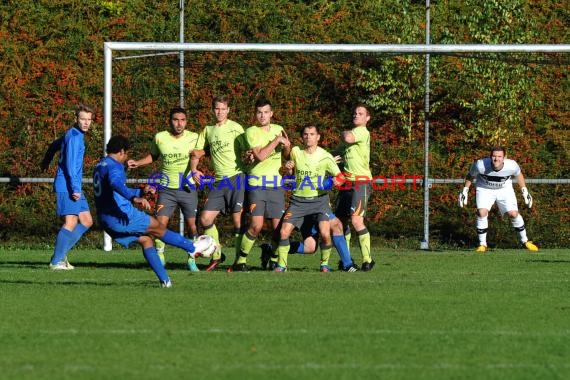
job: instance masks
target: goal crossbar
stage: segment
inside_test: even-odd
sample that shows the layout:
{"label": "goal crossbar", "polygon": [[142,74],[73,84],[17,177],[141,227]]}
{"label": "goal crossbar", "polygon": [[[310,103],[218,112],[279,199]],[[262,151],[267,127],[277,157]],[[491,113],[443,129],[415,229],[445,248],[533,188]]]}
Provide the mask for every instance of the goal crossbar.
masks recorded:
{"label": "goal crossbar", "polygon": [[180,51],[238,51],[261,52],[313,52],[324,53],[328,52],[389,53],[414,54],[479,53],[564,53],[570,51],[570,44],[290,44],[268,43],[179,43],[141,42],[107,42],[104,44],[105,50],[112,50],[131,51],[135,50],[146,51],[175,50]]}

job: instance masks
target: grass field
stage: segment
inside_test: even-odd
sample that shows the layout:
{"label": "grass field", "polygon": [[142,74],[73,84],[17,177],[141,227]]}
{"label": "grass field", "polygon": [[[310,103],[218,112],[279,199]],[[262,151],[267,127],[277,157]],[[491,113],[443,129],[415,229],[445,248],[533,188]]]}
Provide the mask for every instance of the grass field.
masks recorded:
{"label": "grass field", "polygon": [[[543,250],[536,255],[522,250],[494,250],[484,255],[469,251],[376,251],[377,266],[369,273],[318,273],[318,257],[290,256],[290,271],[282,274],[252,270],[248,273],[205,272],[191,273],[185,269],[185,254],[171,249],[168,268],[174,288],[162,290],[138,250],[101,251],[76,249],[70,255],[75,271],[53,272],[47,268],[50,250],[0,250],[1,317],[0,322],[0,379],[17,379],[389,379],[570,379],[570,250]],[[250,264],[259,265],[256,252]]]}

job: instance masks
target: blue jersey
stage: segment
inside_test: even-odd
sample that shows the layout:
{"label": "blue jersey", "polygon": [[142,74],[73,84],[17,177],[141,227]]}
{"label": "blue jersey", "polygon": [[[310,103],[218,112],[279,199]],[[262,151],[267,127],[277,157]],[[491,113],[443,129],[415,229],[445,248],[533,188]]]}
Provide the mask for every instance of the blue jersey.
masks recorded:
{"label": "blue jersey", "polygon": [[95,202],[97,211],[97,215],[101,218],[108,216],[121,220],[129,219],[135,213],[140,212],[140,210],[136,209],[131,202],[132,198],[141,196],[142,190],[127,187],[125,170],[123,164],[108,156],[98,163],[94,171],[93,180]]}
{"label": "blue jersey", "polygon": [[62,193],[66,192],[70,194],[75,193],[81,193],[83,173],[83,164],[85,151],[84,136],[84,132],[74,126],[65,133],[61,146],[61,150],[58,165],[58,169],[54,181],[54,191]]}

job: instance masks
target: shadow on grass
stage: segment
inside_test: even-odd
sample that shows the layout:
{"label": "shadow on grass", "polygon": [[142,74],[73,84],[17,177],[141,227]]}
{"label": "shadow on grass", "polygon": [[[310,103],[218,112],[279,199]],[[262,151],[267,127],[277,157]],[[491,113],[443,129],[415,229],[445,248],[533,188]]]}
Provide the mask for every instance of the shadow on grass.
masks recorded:
{"label": "shadow on grass", "polygon": [[[77,271],[77,269],[87,269],[91,268],[98,269],[148,269],[151,267],[145,262],[135,262],[131,263],[119,262],[87,262],[71,262]],[[40,269],[48,270],[49,261],[4,261],[0,263],[0,268],[17,268]],[[185,262],[166,262],[166,270],[188,270],[187,263]],[[220,265],[213,271],[220,272],[226,272],[231,265]],[[207,263],[198,263],[197,266],[201,271],[205,271],[209,264]],[[248,271],[262,271],[261,267],[253,266],[248,267]]]}
{"label": "shadow on grass", "polygon": [[529,259],[531,260],[527,260],[527,262],[535,263],[550,264],[570,264],[570,260],[554,259]]}
{"label": "shadow on grass", "polygon": [[[130,263],[126,262],[94,262],[84,261],[82,262],[71,262],[75,270],[90,269],[150,269],[150,266],[145,262],[136,262]],[[29,260],[25,261],[6,261],[0,262],[0,268],[23,268],[32,269],[49,270],[49,262],[45,261],[34,261]],[[166,270],[182,270],[188,271],[187,262],[166,262]],[[287,272],[319,272],[319,266],[312,267],[303,266],[301,267],[292,267],[288,268]],[[230,272],[233,273],[262,272],[272,272],[263,269],[259,266],[253,265],[248,267],[247,272]],[[232,264],[221,264],[213,270],[215,272],[227,272]],[[205,262],[203,263],[197,263],[198,268],[205,273],[209,263]],[[388,263],[378,263],[381,265],[391,265]],[[441,252],[438,250],[430,250],[430,252]]]}
{"label": "shadow on grass", "polygon": [[[46,285],[69,286],[83,286],[87,285],[102,286],[114,286],[121,285],[116,282],[108,281],[82,280],[52,280],[48,281],[22,280],[0,280],[0,284],[13,284],[22,285],[41,284]],[[151,284],[150,280],[138,283],[134,283],[131,281],[123,283],[126,284],[139,286],[142,285]],[[153,285],[156,285],[156,282],[152,282]]]}
{"label": "shadow on grass", "polygon": [[[126,263],[122,262],[73,262],[72,264],[76,269],[85,268],[107,268],[130,269],[149,268],[148,264],[143,262]],[[7,261],[3,262],[0,262],[0,267],[6,267],[23,268],[21,267],[36,269],[48,269],[49,262],[43,261]]]}

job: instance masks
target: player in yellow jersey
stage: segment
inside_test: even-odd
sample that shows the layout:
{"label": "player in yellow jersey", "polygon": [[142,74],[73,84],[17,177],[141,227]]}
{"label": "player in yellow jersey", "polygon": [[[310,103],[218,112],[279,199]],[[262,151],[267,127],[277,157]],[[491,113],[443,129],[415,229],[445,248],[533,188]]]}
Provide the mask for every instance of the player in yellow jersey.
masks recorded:
{"label": "player in yellow jersey", "polygon": [[330,220],[332,212],[329,205],[330,201],[325,182],[327,175],[334,176],[333,183],[339,184],[338,178],[341,174],[333,156],[318,145],[321,136],[318,127],[310,125],[303,128],[302,133],[303,147],[294,147],[291,151],[291,160],[285,166],[290,169],[294,167],[295,171],[295,184],[290,200],[290,204],[283,217],[280,232],[280,239],[278,247],[278,264],[273,271],[284,272],[287,268],[287,258],[290,247],[289,238],[295,227],[301,228],[306,216],[315,216],[317,220],[320,239],[321,258],[320,267],[321,272],[330,272],[329,262],[332,246]]}
{"label": "player in yellow jersey", "polygon": [[[178,107],[170,110],[169,121],[169,130],[159,132],[155,135],[150,148],[150,154],[138,160],[127,160],[128,168],[136,168],[150,164],[156,160],[161,159],[161,166],[158,173],[154,173],[152,180],[159,178],[161,183],[150,183],[159,187],[159,195],[156,207],[156,216],[159,222],[167,226],[170,218],[178,206],[179,206],[185,219],[188,237],[197,238],[197,232],[196,220],[198,200],[196,187],[190,173],[190,154],[195,147],[198,139],[197,133],[186,130],[187,122],[187,114],[185,109]],[[164,264],[164,243],[158,239],[156,243],[158,253]],[[188,262],[188,266],[191,271],[199,270],[191,257]]]}
{"label": "player in yellow jersey", "polygon": [[263,227],[265,219],[270,219],[274,233],[284,211],[284,190],[281,184],[281,176],[279,172],[282,162],[282,157],[289,158],[290,148],[290,142],[286,133],[282,126],[270,123],[273,113],[271,102],[266,99],[258,99],[255,104],[256,117],[258,124],[246,129],[246,141],[254,159],[254,163],[249,170],[246,190],[247,206],[250,217],[250,223],[241,240],[240,251],[230,271],[247,271],[247,258],[257,238]]}
{"label": "player in yellow jersey", "polygon": [[[370,168],[370,134],[367,128],[367,124],[371,117],[368,107],[362,104],[355,106],[353,117],[353,128],[342,132],[340,149],[342,153],[344,164],[344,171],[346,178],[351,184],[351,188],[340,190],[339,192],[335,214],[342,222],[344,227],[346,240],[350,243],[350,224],[357,233],[362,256],[362,263],[361,270],[369,271],[374,267],[375,263],[371,256],[371,250],[370,235],[364,222],[367,205],[372,189],[370,182],[372,175]],[[364,179],[358,183],[358,178]]]}
{"label": "player in yellow jersey", "polygon": [[[195,149],[192,154],[191,166],[195,181],[203,187],[209,189],[208,196],[203,209],[200,214],[200,222],[205,234],[213,237],[220,248],[218,231],[214,222],[219,213],[231,215],[234,228],[236,255],[239,251],[240,247],[241,218],[243,209],[245,189],[245,172],[241,157],[242,152],[246,150],[245,136],[243,126],[227,118],[230,111],[228,96],[218,96],[213,98],[212,109],[216,119],[216,124],[207,126],[201,132]],[[209,147],[213,167],[215,174],[214,178],[207,178],[197,167],[201,158],[205,155],[205,147]],[[211,271],[226,259],[219,248],[213,256],[206,270]]]}

